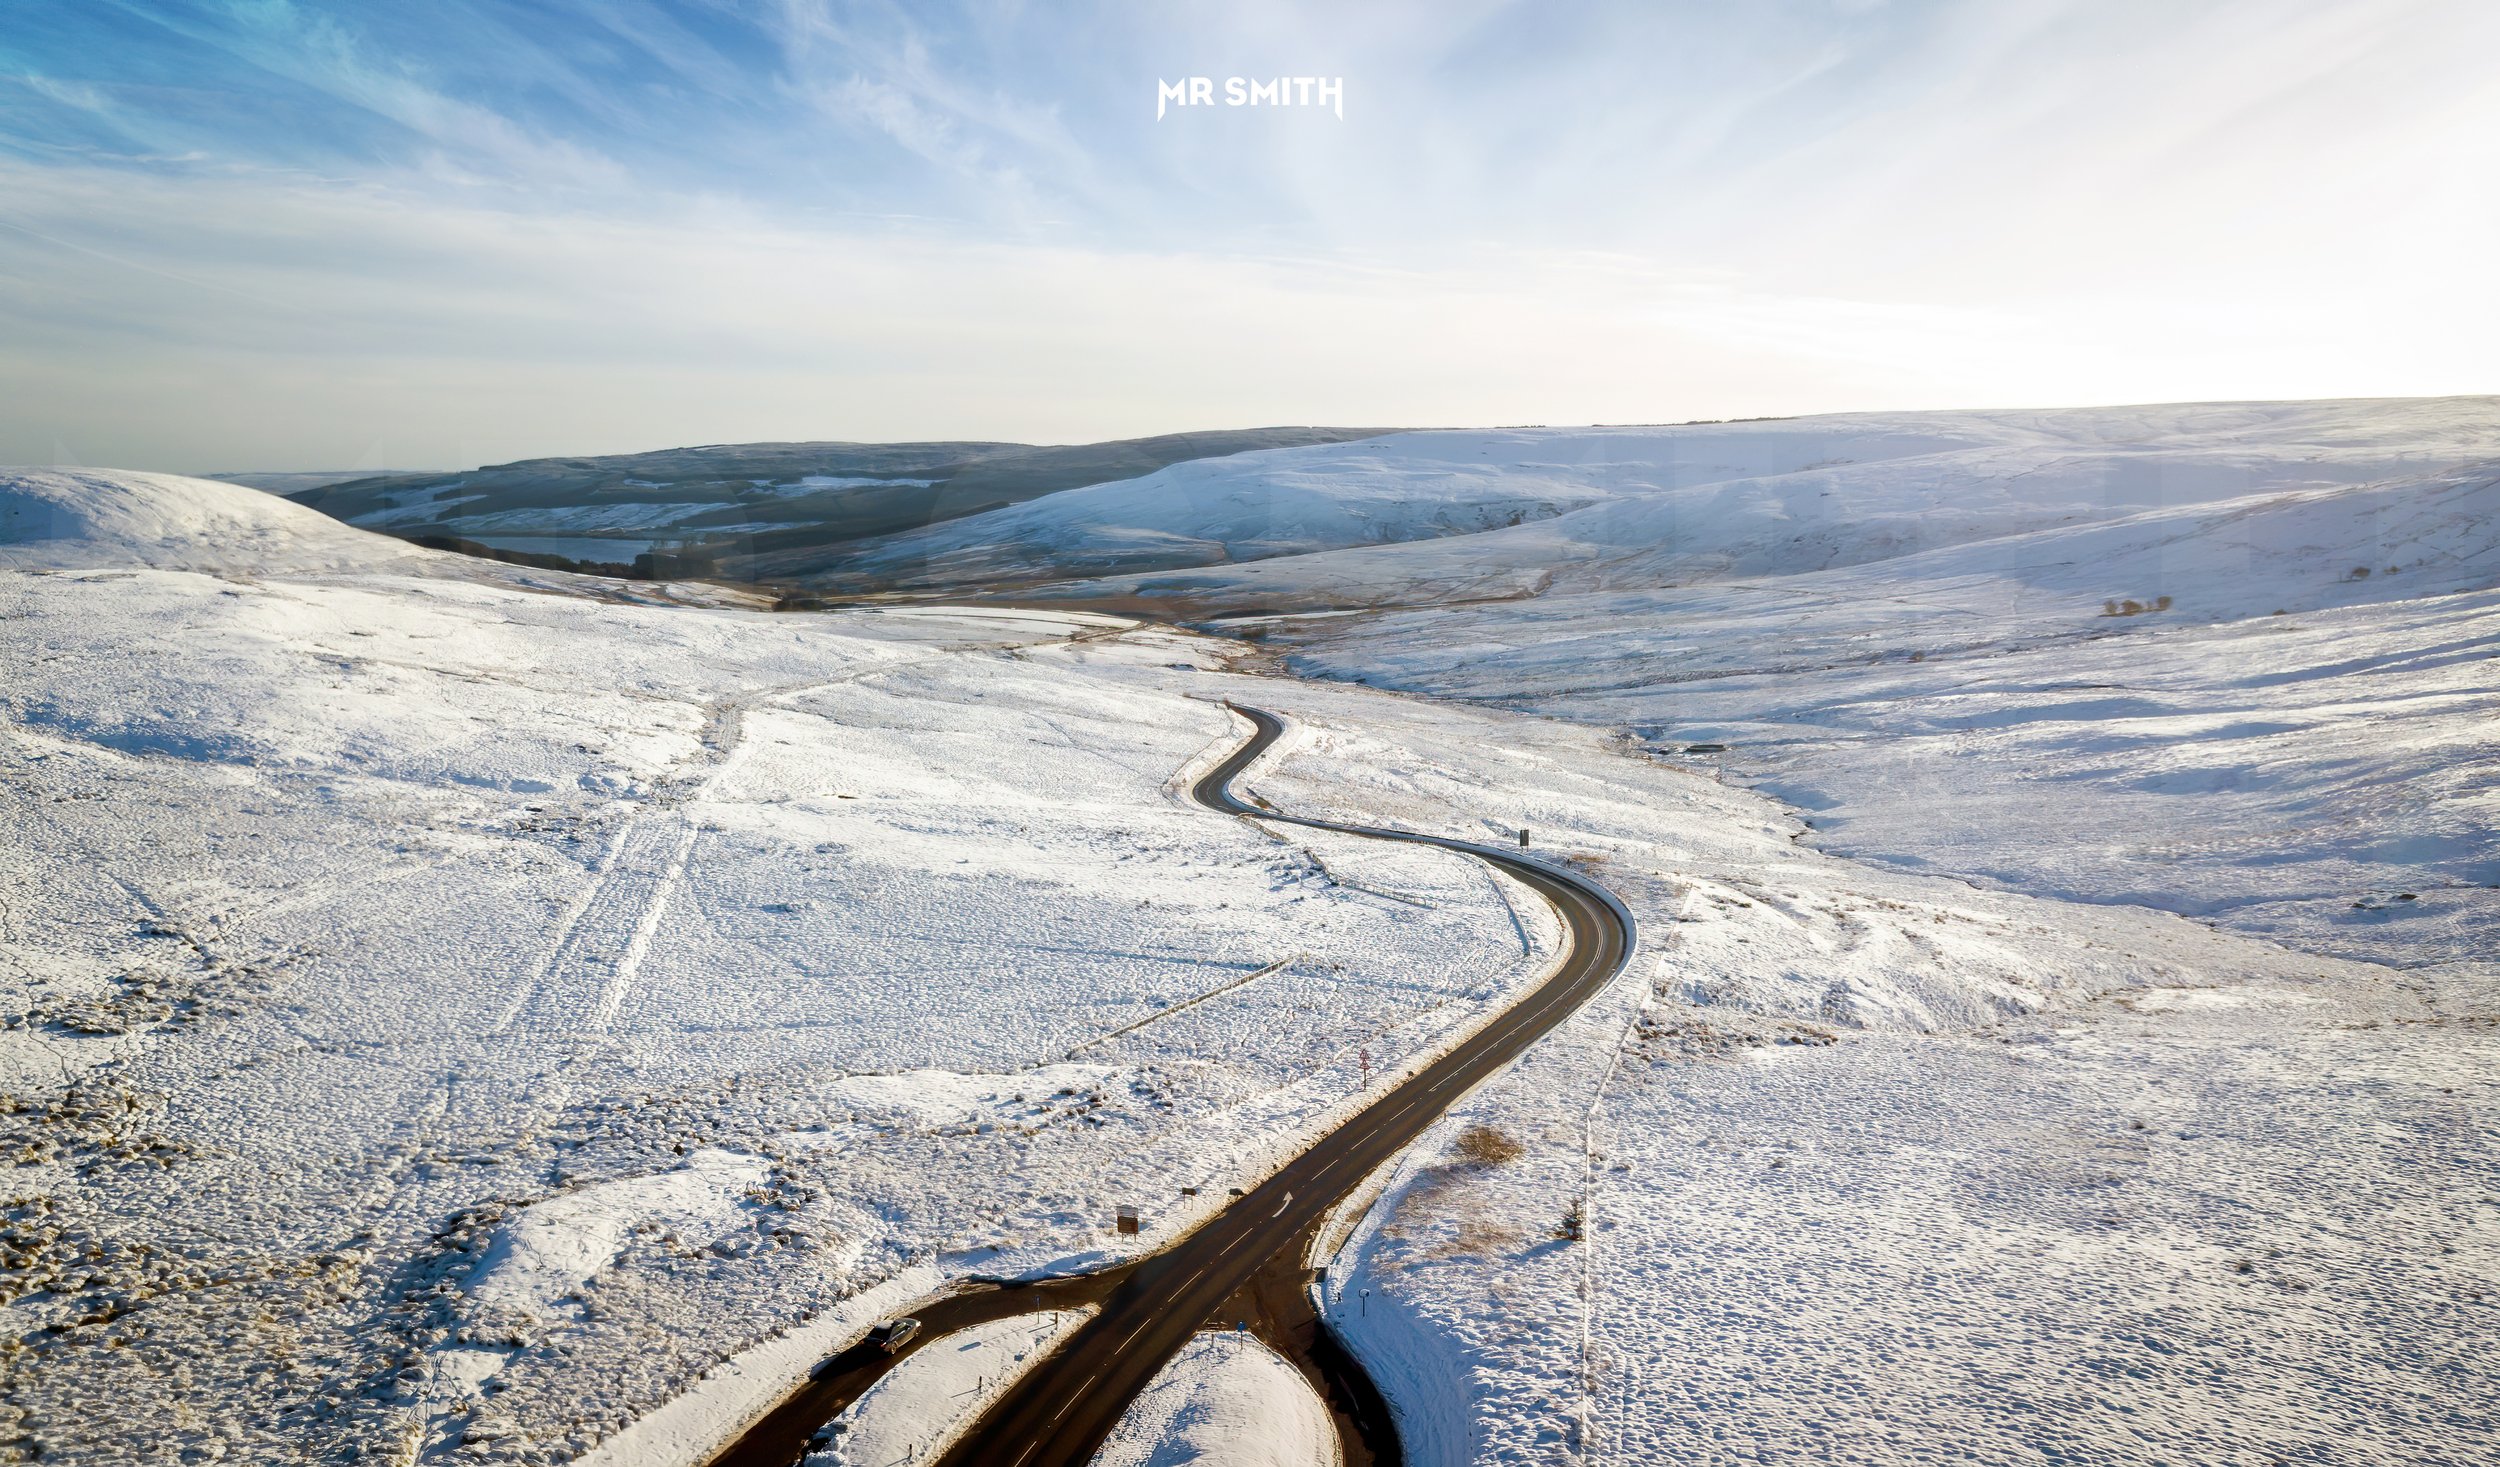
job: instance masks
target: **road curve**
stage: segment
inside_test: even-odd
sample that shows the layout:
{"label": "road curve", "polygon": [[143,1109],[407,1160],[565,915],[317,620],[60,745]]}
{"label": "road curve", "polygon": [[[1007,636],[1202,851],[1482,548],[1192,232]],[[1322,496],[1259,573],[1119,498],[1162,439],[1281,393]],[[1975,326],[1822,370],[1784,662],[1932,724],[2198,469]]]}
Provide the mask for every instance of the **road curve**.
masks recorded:
{"label": "road curve", "polygon": [[[1637,934],[1631,915],[1611,893],[1583,875],[1503,848],[1436,836],[1285,814],[1235,796],[1230,783],[1282,736],[1282,720],[1262,710],[1227,704],[1255,726],[1251,740],[1192,785],[1191,798],[1211,810],[1263,820],[1456,850],[1486,860],[1533,889],[1557,911],[1566,932],[1562,959],[1548,978],[1448,1053],[1392,1089],[1164,1252],[1093,1277],[1016,1290],[953,1297],[917,1311],[934,1338],[972,1320],[1084,1300],[1101,1310],[1006,1392],[939,1462],[939,1467],[1085,1467],[1137,1395],[1197,1331],[1259,1310],[1261,1296],[1300,1292],[1300,1251],[1328,1212],[1469,1090],[1507,1065],[1605,986],[1631,958]],[[713,1459],[713,1467],[790,1463],[808,1432],[838,1411],[891,1362],[864,1345],[825,1363],[812,1383]]]}
{"label": "road curve", "polygon": [[1460,850],[1490,861],[1538,892],[1561,915],[1569,942],[1562,961],[1551,977],[1451,1052],[1391,1090],[1169,1250],[1141,1264],[1104,1302],[1101,1312],[1015,1385],[943,1460],[945,1467],[1084,1467],[1138,1394],[1198,1329],[1220,1321],[1215,1313],[1277,1250],[1295,1248],[1325,1214],[1476,1084],[1505,1066],[1610,981],[1631,957],[1635,934],[1632,919],[1613,895],[1585,877],[1514,853],[1452,839],[1288,815],[1246,803],[1231,791],[1231,782],[1282,735],[1282,721],[1260,709],[1234,708],[1256,726],[1253,738],[1194,785],[1192,797],[1211,809],[1291,824]]}

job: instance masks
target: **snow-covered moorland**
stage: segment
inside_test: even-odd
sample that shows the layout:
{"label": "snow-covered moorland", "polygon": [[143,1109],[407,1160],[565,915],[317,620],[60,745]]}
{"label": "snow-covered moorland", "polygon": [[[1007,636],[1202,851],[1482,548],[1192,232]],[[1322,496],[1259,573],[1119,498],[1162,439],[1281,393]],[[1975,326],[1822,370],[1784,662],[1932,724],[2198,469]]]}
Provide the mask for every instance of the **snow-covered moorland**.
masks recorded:
{"label": "snow-covered moorland", "polygon": [[[1177,1188],[1242,1177],[1327,1122],[1365,1045],[1386,1068],[1437,1043],[1540,970],[1554,935],[1538,905],[1463,857],[1217,818],[1180,801],[1179,781],[1238,736],[1223,695],[1280,711],[1294,730],[1249,782],[1281,807],[1483,838],[1516,831],[1604,876],[1643,924],[1640,962],[1403,1163],[1332,1269],[1332,1312],[1401,1408],[1416,1462],[1779,1459],[2164,1455],[2201,1460],[2488,1460],[2500,1239],[2492,971],[2433,950],[2403,974],[2126,904],[2081,905],[1821,851],[1794,812],[1646,739],[1505,711],[1223,670],[1243,647],[1091,615],[940,609],[775,617],[691,588],[627,589],[410,552],[241,490],[151,476],[15,474],[0,489],[0,781],[0,971],[11,1152],[8,1430],[49,1459],[567,1461],[667,1403],[673,1462],[805,1360],[768,1342],[810,1315],[837,1334],[951,1276],[1069,1265],[1112,1252],[1111,1206],[1146,1200],[1149,1247],[1185,1223]],[[1183,1372],[1122,1439],[1150,1461],[1187,1450],[1192,1411],[1275,1395],[1240,1372]]]}
{"label": "snow-covered moorland", "polygon": [[901,1270],[1009,1272],[1109,1250],[1115,1201],[1150,1205],[1149,1245],[1178,1223],[1178,1189],[1246,1176],[1346,1095],[1360,1046],[1390,1060],[1443,1034],[1538,968],[1548,924],[1469,860],[1339,838],[1284,842],[1180,803],[1169,783],[1232,726],[1200,693],[1202,645],[1087,616],[902,613],[831,619],[601,602],[558,580],[406,551],[248,490],[142,476],[23,475],[8,480],[0,782],[10,1149],[14,1433],[50,1461],[127,1461],[133,1441],[262,1459],[372,1453],[566,1460],[744,1347]]}
{"label": "snow-covered moorland", "polygon": [[[1193,464],[899,537],[860,566],[936,585],[1012,558],[1096,570],[1204,520],[1213,548],[1155,572],[1067,582],[1029,592],[1206,617],[1289,650],[1293,670],[1622,728],[1804,808],[1825,848],[2042,894],[2163,906],[2330,953],[2411,964],[2487,954],[2500,924],[2500,742],[2500,398],[1847,415],[1678,427],[1418,433]],[[1493,507],[1534,504],[1524,522],[1483,527]]]}
{"label": "snow-covered moorland", "polygon": [[[1330,1268],[1330,1314],[1400,1407],[1410,1462],[2105,1461],[2476,1463],[2500,1447],[2500,1164],[2488,1142],[2500,1113],[2500,968],[2485,961],[2400,971],[2306,954],[2135,907],[2059,903],[1832,860],[1791,839],[1802,827],[1746,823],[1751,797],[1607,751],[1597,733],[1488,713],[1469,739],[1443,709],[1431,734],[1312,697],[1302,744],[1252,783],[1280,805],[1347,804],[1412,824],[1521,823],[1589,862],[1642,918],[1646,953],[1631,974],[1414,1148]],[[1504,762],[1433,775],[1435,740],[1508,742]]]}
{"label": "snow-covered moorland", "polygon": [[[1728,884],[1680,885],[1666,966],[1577,1046],[1547,1045],[1420,1160],[1360,1241],[1339,1316],[1391,1385],[1421,1406],[1421,1460],[1898,1459],[2156,1452],[2200,1460],[2478,1460],[2496,1445],[2485,1390],[2500,1199],[2489,1158],[2494,954],[2500,943],[2500,401],[2480,398],[1852,416],[1667,428],[1420,433],[1187,467],[898,538],[881,565],[905,584],[946,585],[1027,558],[1095,576],[1023,593],[1205,617],[1281,650],[1294,671],[1579,720],[1799,810],[1798,843],[2003,891],[2167,910],[2289,947],[2180,960],[2181,999],[2094,999],[2095,977],[2027,1012],[1930,1003],[1916,979],[1962,969],[1971,953],[1939,945],[1972,894],[1910,923],[1890,960],[1856,924],[1902,898],[1836,903],[1770,879],[1783,858],[1757,853]],[[1586,849],[1587,794],[1515,766],[1504,782],[1513,817]],[[1696,978],[1699,947],[1745,933],[1734,972]],[[2072,974],[2033,937],[1988,949]],[[1509,1137],[1516,1163],[1488,1164],[1470,1126]],[[1375,749],[1331,779],[1406,766]],[[1912,981],[1888,994],[1862,976],[1870,960]],[[2089,931],[2084,911],[2056,906],[2044,926]]]}
{"label": "snow-covered moorland", "polygon": [[[1107,578],[1069,591],[1241,609],[1340,609],[1450,605],[1505,597],[1799,573],[1894,559],[1907,554],[2267,495],[2374,486],[2500,456],[2500,399],[2464,398],[1867,414],[1645,427],[1420,431],[1181,463],[1141,478],[1077,489],[866,543],[823,577],[829,586],[966,588],[1085,575]],[[2091,602],[2151,593],[2115,578],[2093,584]]]}

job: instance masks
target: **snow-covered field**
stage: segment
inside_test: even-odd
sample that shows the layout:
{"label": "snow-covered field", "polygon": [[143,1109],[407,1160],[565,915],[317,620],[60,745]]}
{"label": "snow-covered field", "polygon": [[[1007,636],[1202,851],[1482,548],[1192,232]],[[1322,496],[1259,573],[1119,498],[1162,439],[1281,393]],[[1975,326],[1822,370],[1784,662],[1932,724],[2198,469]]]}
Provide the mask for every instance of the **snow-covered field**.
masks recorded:
{"label": "snow-covered field", "polygon": [[1411,1462],[1908,1462],[2487,1463],[2500,1448],[2500,1174],[2490,1143],[2500,1099],[2500,985],[2452,980],[2419,987],[2347,977],[2238,982],[2228,968],[2179,969],[2175,987],[2132,988],[1952,1035],[1848,1034],[1825,1046],[1755,1019],[1686,1008],[1655,990],[1611,1011],[1622,1043],[1543,1052],[1448,1121],[1334,1271],[1334,1316],[1407,1403]]}
{"label": "snow-covered field", "polygon": [[0,1036],[15,1173],[9,1327],[17,1440],[56,1461],[129,1461],[133,1442],[244,1457],[567,1459],[747,1346],[911,1265],[997,1273],[1111,1252],[1114,1203],[1145,1202],[1151,1244],[1175,1223],[1179,1187],[1248,1177],[1354,1088],[1360,1047],[1387,1059],[1435,1041],[1541,966],[1540,928],[1473,861],[1338,837],[1285,841],[1185,805],[1170,784],[1195,757],[1236,740],[1231,717],[1202,699],[1206,644],[1076,615],[890,613],[829,618],[623,605],[559,593],[568,582],[407,551],[246,490],[143,476],[14,477],[0,619],[9,667],[0,761],[8,1028]]}
{"label": "snow-covered field", "polygon": [[[1179,798],[1185,776],[1239,735],[1219,696],[1277,709],[1295,732],[1252,782],[1279,807],[1481,838],[1520,828],[1607,879],[1644,927],[1637,966],[1410,1155],[1332,1269],[1331,1311],[1403,1411],[1415,1463],[1775,1460],[2490,1461],[2500,1383],[2500,1088],[2490,860],[2488,488],[2441,456],[2486,430],[2435,404],[2410,429],[2431,448],[2368,440],[2354,408],[2285,512],[2412,516],[2419,548],[2352,578],[2338,520],[2251,548],[2225,602],[2213,518],[2128,505],[2029,580],[1975,547],[2039,505],[1900,520],[1917,553],[1648,589],[1551,578],[1542,599],[1272,624],[1306,665],[1467,695],[1457,703],[1224,670],[1245,647],[1078,613],[925,609],[775,617],[693,589],[617,588],[411,551],[237,488],[130,475],[0,477],[0,988],[11,1151],[8,1431],[53,1459],[565,1461],[690,1388],[774,1368],[769,1338],[868,1290],[1110,1257],[1115,1203],[1149,1204],[1148,1247],[1182,1224],[1177,1188],[1241,1179],[1310,1132],[1352,1089],[1357,1048],[1388,1064],[1435,1045],[1541,969],[1551,922],[1464,857],[1212,817]],[[1189,1414],[1272,1397],[1239,1361],[1157,1389],[1173,1415],[1130,1445],[1186,1452]],[[1457,552],[1638,502],[1624,493],[1519,529],[1259,563]],[[2216,620],[2138,572],[2192,552]],[[1862,435],[1894,460],[1946,452],[1915,424]],[[1847,476],[1786,439],[1755,474]],[[2177,610],[2101,617],[2122,583]],[[1395,452],[1397,439],[1275,456]]]}
{"label": "snow-covered field", "polygon": [[[1193,464],[899,537],[881,551],[897,574],[940,583],[1014,559],[1092,570],[1198,522],[1218,542],[1199,568],[1064,583],[1038,592],[1207,615],[1285,650],[1293,670],[1622,728],[1806,809],[1825,848],[2042,894],[2163,906],[2330,953],[2412,964],[2488,953],[2500,910],[2500,398],[1849,416],[1668,428],[1419,433]],[[1467,519],[1525,504],[1526,522],[1479,531]]]}
{"label": "snow-covered field", "polygon": [[[1230,618],[1301,672],[1576,720],[1799,811],[1795,848],[1724,853],[1700,874],[1690,834],[1645,849],[1670,801],[1648,791],[1593,798],[1586,755],[1513,763],[1491,788],[1466,788],[1367,714],[1325,780],[1370,814],[1429,824],[1468,809],[1594,852],[1671,945],[1658,970],[1451,1124],[1358,1238],[1339,1314],[1409,1415],[1418,1460],[1977,1460],[2488,1461],[2500,1193],[2491,1158],[2494,952],[2500,952],[2500,402],[2487,398],[1842,417],[1678,428],[1412,434],[1184,467],[898,538],[885,572],[944,586],[1029,559],[1085,579],[1027,592]],[[1839,891],[1792,875],[1807,846],[1954,880],[1892,891],[1859,865]],[[1995,892],[2104,906],[2041,905],[2006,930]],[[2264,941],[2208,942],[2147,906]],[[1581,1245],[1556,1199],[1590,1209]]]}
{"label": "snow-covered field", "polygon": [[2053,1450],[2081,1460],[2480,1462],[2500,1446],[2500,1161],[2500,966],[2486,961],[2395,969],[2310,954],[2138,906],[2065,903],[1829,856],[1777,807],[1585,728],[1309,684],[1264,692],[1298,731],[1250,785],[1280,806],[1476,837],[1524,826],[1606,879],[1642,922],[1645,954],[1624,980],[1451,1118],[1399,1168],[1330,1271],[1332,1315],[1397,1403],[1413,1463],[2038,1460]]}
{"label": "snow-covered field", "polygon": [[1631,597],[1452,618],[1389,618],[1319,645],[1297,661],[1315,670],[1476,695],[1628,728],[1662,752],[1709,745],[1687,761],[1761,787],[1808,813],[1817,845],[2074,900],[2137,902],[2198,915],[2324,952],[2405,964],[2488,954],[2500,906],[2500,593],[2481,589],[2313,611],[2112,627],[2080,612],[2059,630],[1968,624],[1941,635],[1931,606],[1903,614],[1852,599],[1694,592],[1677,608],[1624,605]]}

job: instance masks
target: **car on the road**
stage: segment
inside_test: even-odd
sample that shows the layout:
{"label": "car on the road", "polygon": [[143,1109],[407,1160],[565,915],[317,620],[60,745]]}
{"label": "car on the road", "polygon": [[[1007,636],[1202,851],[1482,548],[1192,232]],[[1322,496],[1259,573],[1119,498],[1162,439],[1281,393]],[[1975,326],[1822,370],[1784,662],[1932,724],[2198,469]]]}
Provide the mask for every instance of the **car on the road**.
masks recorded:
{"label": "car on the road", "polygon": [[869,1342],[888,1354],[897,1352],[920,1332],[922,1322],[913,1317],[902,1317],[876,1325],[868,1334]]}

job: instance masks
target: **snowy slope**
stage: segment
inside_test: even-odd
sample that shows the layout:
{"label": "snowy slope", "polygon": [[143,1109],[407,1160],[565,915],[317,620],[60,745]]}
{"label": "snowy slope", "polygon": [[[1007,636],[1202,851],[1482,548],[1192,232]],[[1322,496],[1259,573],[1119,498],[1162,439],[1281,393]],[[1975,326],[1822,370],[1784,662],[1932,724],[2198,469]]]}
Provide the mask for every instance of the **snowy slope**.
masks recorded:
{"label": "snowy slope", "polygon": [[345,527],[314,511],[260,490],[210,480],[134,472],[0,468],[0,564],[18,567],[146,566],[153,569],[269,573],[364,569],[413,560],[410,547]]}
{"label": "snowy slope", "polygon": [[2500,1259],[2499,1168],[2482,1138],[2500,1109],[2500,966],[2388,974],[2124,907],[2076,907],[1838,862],[1744,818],[1750,797],[1614,751],[1598,731],[1309,688],[1291,706],[1314,731],[1254,785],[1278,804],[1357,811],[1456,834],[1523,824],[1606,879],[1642,922],[1644,955],[1633,971],[1412,1150],[1330,1268],[1329,1310],[1398,1408],[1410,1463],[2038,1460],[2051,1447],[2088,1460],[2475,1463],[2500,1445],[2490,1333]]}
{"label": "snowy slope", "polygon": [[1148,567],[1205,565],[1468,534],[1550,518],[1617,500],[1746,474],[1795,472],[1839,449],[1881,460],[1971,446],[1985,439],[1923,424],[1854,419],[1833,431],[1772,425],[1735,430],[1605,430],[1566,436],[1537,431],[1405,433],[1359,443],[1273,451],[1178,465],[1137,480],[1088,488],[878,542],[844,566],[842,582],[972,585],[999,579],[1108,572],[1132,563]]}
{"label": "snowy slope", "polygon": [[[944,1279],[1116,1257],[1112,1206],[1143,1201],[1153,1247],[1356,1095],[1360,1048],[1385,1065],[1434,1047],[1539,972],[1555,936],[1543,910],[1463,857],[1207,816],[1176,791],[1239,733],[1220,697],[1277,708],[1296,731],[1254,781],[1279,806],[1480,838],[1518,829],[1606,877],[1643,924],[1645,960],[1409,1162],[1344,1256],[1335,1306],[1416,1429],[1416,1460],[1550,1461],[1584,1436],[1624,1462],[1709,1455],[1721,1439],[1810,1454],[1815,1402],[1876,1395],[1904,1417],[1950,1421],[1987,1381],[2007,1297],[2029,1329],[2000,1440],[2106,1438],[2091,1384],[2109,1360],[2154,1382],[2126,1398],[2153,1439],[2196,1457],[2212,1397],[2179,1390],[2265,1351],[2269,1404],[2333,1381],[2353,1337],[2379,1351],[2346,1411],[2381,1460],[2487,1458],[2491,1357],[2467,1350],[2492,1252],[2490,997],[2445,968],[2394,977],[2130,906],[2077,906],[1816,851],[1792,810],[1593,726],[1229,670],[1250,648],[1084,614],[935,607],[803,617],[594,601],[559,579],[433,555],[334,572],[373,543],[289,544],[284,514],[216,535],[110,529],[147,477],[38,492],[104,528],[1,573],[0,797],[0,1138],[20,1159],[10,1213],[11,1448],[63,1462],[122,1462],[135,1438],[204,1460],[569,1461],[661,1407],[688,1462],[737,1422],[706,1403],[767,1400],[817,1356],[770,1343],[813,1316],[824,1352]],[[2388,712],[2332,706],[2350,627],[2308,615],[2200,628],[2099,614],[2072,586],[2042,593],[2067,623],[2040,655],[2102,646],[2130,675],[2214,687],[2208,633],[2323,659],[2306,679],[2234,652],[2254,699],[2311,689],[2322,738],[2372,739],[2352,789],[2401,743],[2413,769],[2460,764],[2417,717],[2430,662],[2390,634]],[[2099,1132],[2060,1131],[2076,1097],[2134,1105],[2158,1157],[2120,1194]],[[2266,1248],[2298,1260],[2296,1321],[2160,1260],[2268,1268]],[[1795,1151],[1839,1157],[1806,1207],[1743,1168]],[[1876,1309],[1806,1311],[1793,1280],[1833,1294],[1877,1276]],[[1592,1206],[1605,1266],[1555,1234],[1573,1200]],[[2110,1301],[2174,1286],[2189,1314],[2139,1320]],[[2345,606],[2332,617],[2456,614],[2437,598]],[[1869,691],[1843,681],[1779,716],[1802,725]],[[176,533],[213,575],[145,564]],[[2063,826],[2037,818],[1999,833],[2054,854]],[[1794,1081],[1747,1089],[1753,1052],[1776,1051]],[[2489,931],[2481,909],[2441,896],[2453,931]],[[2474,666],[2445,716],[2470,740]],[[1847,673],[1938,675],[1898,654]],[[1462,1141],[1478,1122],[1516,1138],[1508,1154]],[[2059,1222],[1995,1245],[2045,1206]],[[2293,1014],[2234,1031],[2214,1014]],[[1930,785],[1932,811],[1979,783]]]}
{"label": "snowy slope", "polygon": [[[1971,1462],[2397,1463],[2469,1467],[2500,1451],[2492,1354],[2500,1232],[2489,1201],[2500,1178],[2483,1138],[2500,1108],[2500,985],[2446,982],[2418,991],[2340,978],[2204,986],[2211,969],[2164,988],[2120,993],[1952,1035],[1845,1035],[1830,1043],[1642,988],[1468,1103],[1399,1175],[1368,1226],[1331,1266],[1331,1316],[1404,1407],[1409,1463]],[[1518,1148],[1464,1142],[1475,1129]]]}
{"label": "snowy slope", "polygon": [[[2472,398],[1847,417],[1699,427],[1420,434],[1225,462],[1219,504],[1165,476],[1036,503],[1019,529],[1037,563],[1088,555],[1113,531],[1068,518],[1090,502],[1119,524],[1174,534],[1196,514],[1251,515],[1264,492],[1339,540],[1389,539],[1226,565],[1058,583],[1025,592],[1184,616],[1256,610],[1222,623],[1278,645],[1296,671],[1579,719],[1629,731],[1661,749],[1723,745],[1698,762],[1798,803],[1831,849],[2077,899],[2152,903],[2350,956],[2417,964],[2477,955],[2500,915],[2500,848],[2486,775],[2499,723],[2487,592],[2500,584],[2500,399]],[[1425,522],[1448,501],[1499,505],[1506,495],[1582,507],[1478,533],[1440,533]],[[1376,504],[1414,479],[1440,486],[1388,534]],[[974,546],[928,562],[936,581],[1015,559]],[[1012,523],[984,516],[947,529],[959,538]],[[1336,522],[1304,502],[1330,493],[1343,502]]]}
{"label": "snowy slope", "polygon": [[[1228,1183],[1256,1176],[1358,1088],[1358,1061],[1431,1047],[1539,969],[1551,929],[1466,859],[1339,838],[1288,843],[1181,803],[1169,783],[1233,727],[1201,694],[1200,646],[1087,616],[966,611],[804,618],[605,603],[455,556],[418,556],[317,519],[291,544],[296,515],[277,501],[226,534],[196,515],[159,534],[167,486],[151,477],[88,475],[13,493],[83,514],[90,538],[45,540],[50,567],[1,570],[0,772],[1,1088],[17,1172],[8,1317],[22,1443],[56,1461],[123,1461],[134,1434],[176,1450],[332,1460],[385,1443],[424,1459],[564,1461],[818,1307],[894,1279],[1023,1269],[1116,1253],[1113,1204],[1147,1202],[1150,1247]],[[147,566],[169,540],[215,575]]]}
{"label": "snowy slope", "polygon": [[1626,727],[1658,746],[1725,745],[1702,761],[1753,780],[1810,812],[1816,839],[1833,848],[2079,899],[2142,902],[2215,918],[2331,952],[2402,963],[2478,956],[2500,923],[2500,847],[2488,773],[2500,724],[2500,624],[2489,587],[2500,584],[2500,465],[2476,465],[2388,482],[2154,510],[2108,521],[1806,574],[1737,578],[1678,589],[1567,592],[1515,603],[1281,623],[1305,670],[1522,706]]}
{"label": "snowy slope", "polygon": [[1651,585],[1694,577],[1808,571],[2170,507],[2412,475],[2500,454],[2500,401],[2457,399],[2417,403],[2340,402],[1842,416],[1682,427],[1429,432],[1181,465],[1135,481],[1080,490],[878,542],[854,554],[827,584],[866,590],[889,584],[942,587],[1112,574],[1114,579],[1067,592],[1181,598],[1202,609],[1417,604],[1569,586]]}
{"label": "snowy slope", "polygon": [[332,476],[234,476],[239,481],[315,477],[319,482],[289,487],[303,502],[358,526],[411,537],[458,537],[600,562],[631,560],[637,551],[663,543],[678,562],[701,562],[723,577],[751,582],[780,582],[839,558],[846,543],[1066,489],[1134,477],[1186,459],[1372,436],[1375,430],[1297,426],[1160,435],[1118,442],[1041,446],[994,442],[716,444],[587,458],[548,458],[454,472]]}

